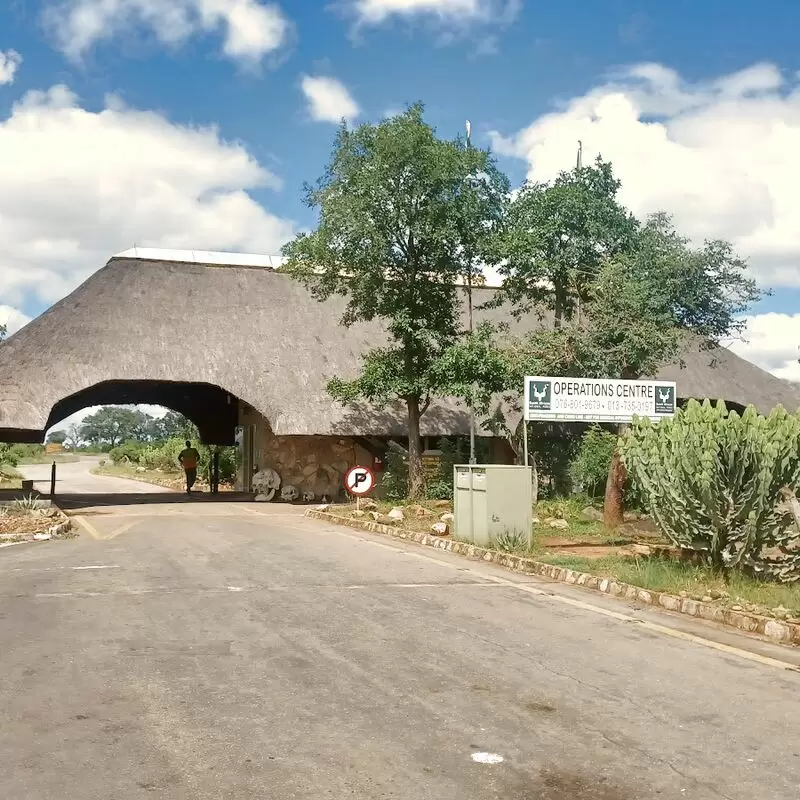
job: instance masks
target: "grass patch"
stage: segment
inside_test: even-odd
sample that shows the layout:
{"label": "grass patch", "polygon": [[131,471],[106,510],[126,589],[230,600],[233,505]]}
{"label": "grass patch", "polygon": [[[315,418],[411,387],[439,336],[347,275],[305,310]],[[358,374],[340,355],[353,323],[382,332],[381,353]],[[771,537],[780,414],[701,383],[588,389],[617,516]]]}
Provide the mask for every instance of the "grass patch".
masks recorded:
{"label": "grass patch", "polygon": [[567,554],[542,553],[536,557],[546,563],[603,577],[611,578],[646,589],[678,595],[683,592],[697,599],[708,597],[722,600],[729,605],[739,603],[771,609],[782,606],[800,618],[800,584],[786,584],[768,583],[756,580],[739,572],[732,573],[728,585],[721,576],[708,568],[656,557],[630,559],[616,556],[593,559]]}
{"label": "grass patch", "polygon": [[[141,471],[138,467],[127,465],[115,465],[110,463],[94,467],[90,472],[95,475],[125,478],[163,487],[181,491],[185,490],[185,476],[181,471],[170,472],[162,472],[154,470],[147,470]],[[201,491],[209,487],[208,481],[202,476],[198,475],[193,491]],[[220,491],[231,491],[234,487],[220,481]]]}

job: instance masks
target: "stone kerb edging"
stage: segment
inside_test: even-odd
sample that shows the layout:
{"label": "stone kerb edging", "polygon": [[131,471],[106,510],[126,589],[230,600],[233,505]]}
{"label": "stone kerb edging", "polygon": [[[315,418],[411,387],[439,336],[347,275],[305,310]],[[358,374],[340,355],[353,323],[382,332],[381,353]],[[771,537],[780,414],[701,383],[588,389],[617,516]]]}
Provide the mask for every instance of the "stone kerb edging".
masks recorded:
{"label": "stone kerb edging", "polygon": [[49,541],[53,539],[65,536],[72,528],[72,521],[64,515],[64,519],[56,524],[49,526],[46,532],[31,534],[19,534],[26,537],[18,541],[8,542],[0,542],[0,548],[5,548],[28,543]]}
{"label": "stone kerb edging", "polygon": [[568,584],[581,586],[610,595],[733,627],[746,632],[760,634],[778,643],[800,645],[800,625],[743,611],[734,611],[709,603],[645,589],[618,581],[540,562],[533,559],[480,547],[472,544],[421,532],[408,531],[366,520],[350,519],[326,512],[311,509],[305,513],[308,517],[405,540],[410,540],[422,545],[458,554],[473,559],[497,564],[514,571],[535,574]]}

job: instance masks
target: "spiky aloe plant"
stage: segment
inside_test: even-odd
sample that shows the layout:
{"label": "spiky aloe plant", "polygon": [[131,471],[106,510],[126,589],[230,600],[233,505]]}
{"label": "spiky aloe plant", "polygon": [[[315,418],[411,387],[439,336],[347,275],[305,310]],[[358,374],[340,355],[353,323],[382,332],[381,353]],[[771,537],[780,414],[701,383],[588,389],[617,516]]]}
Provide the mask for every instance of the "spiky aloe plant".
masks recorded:
{"label": "spiky aloe plant", "polygon": [[43,508],[47,505],[32,494],[24,497],[13,500],[11,505],[13,509],[25,511],[34,511]]}
{"label": "spiky aloe plant", "polygon": [[[677,411],[675,417],[655,424],[646,419],[637,419],[620,442],[622,459],[630,475],[642,492],[650,514],[661,530],[675,545],[702,552],[710,566],[723,570],[746,565],[757,571],[765,548],[784,548],[789,540],[798,536],[790,515],[781,510],[781,492],[784,487],[795,487],[800,477],[800,414],[790,414],[780,405],[765,419],[751,406],[741,416],[721,403],[691,401],[684,410]],[[793,559],[793,570],[800,567],[800,559]],[[791,579],[784,569],[783,580]]]}

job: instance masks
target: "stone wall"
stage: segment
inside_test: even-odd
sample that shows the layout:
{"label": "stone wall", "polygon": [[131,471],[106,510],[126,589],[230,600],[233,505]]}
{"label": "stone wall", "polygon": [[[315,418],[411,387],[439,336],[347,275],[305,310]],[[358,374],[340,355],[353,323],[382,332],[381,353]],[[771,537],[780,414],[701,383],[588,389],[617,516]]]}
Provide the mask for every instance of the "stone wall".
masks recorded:
{"label": "stone wall", "polygon": [[350,439],[316,436],[275,436],[269,433],[260,466],[272,468],[281,476],[282,486],[295,485],[301,493],[312,492],[316,498],[326,497],[333,499],[344,493],[343,484],[345,473],[355,464],[370,466],[372,459]]}
{"label": "stone wall", "polygon": [[317,499],[326,496],[331,500],[344,494],[343,484],[344,476],[349,469],[357,464],[372,466],[372,456],[352,440],[345,437],[313,436],[275,436],[267,420],[252,409],[245,409],[240,414],[240,425],[255,425],[254,464],[258,469],[271,468],[281,476],[281,486],[292,485],[298,488],[301,495],[310,491]]}

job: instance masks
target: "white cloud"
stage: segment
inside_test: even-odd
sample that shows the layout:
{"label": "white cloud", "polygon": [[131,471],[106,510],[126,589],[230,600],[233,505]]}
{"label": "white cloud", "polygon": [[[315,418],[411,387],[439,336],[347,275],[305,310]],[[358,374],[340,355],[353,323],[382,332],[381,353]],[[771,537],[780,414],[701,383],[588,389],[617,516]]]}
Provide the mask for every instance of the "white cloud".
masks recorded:
{"label": "white cloud", "polygon": [[747,341],[736,341],[729,346],[732,351],[783,379],[800,382],[800,314],[766,313],[747,317],[747,328],[744,337]]}
{"label": "white cloud", "polygon": [[13,83],[18,69],[22,62],[22,57],[16,50],[10,49],[5,51],[0,51],[0,85],[9,85]]}
{"label": "white cloud", "polygon": [[29,322],[30,318],[17,309],[7,305],[0,305],[0,325],[5,325],[7,334],[10,335],[14,333]]}
{"label": "white cloud", "polygon": [[[443,42],[450,42],[454,35],[477,26],[509,25],[518,15],[522,6],[522,0],[340,0],[339,4],[356,22],[356,29],[379,26],[393,20],[423,21],[433,24],[443,33]],[[481,47],[486,50],[485,42]]]}
{"label": "white cloud", "polygon": [[127,35],[137,26],[151,31],[160,42],[170,45],[180,44],[193,35],[224,29],[223,51],[230,59],[256,64],[265,56],[278,50],[287,42],[293,27],[278,5],[257,0],[63,0],[48,7],[44,15],[45,23],[62,51],[70,58],[80,59],[99,41]]}
{"label": "white cloud", "polygon": [[272,215],[250,197],[247,191],[261,187],[280,188],[280,180],[261,166],[240,144],[223,141],[215,128],[193,128],[173,124],[159,114],[125,108],[119,99],[110,100],[105,109],[93,113],[82,108],[68,88],[58,85],[45,92],[29,92],[4,121],[0,117],[0,173],[3,177],[3,190],[0,194],[0,301],[19,307],[25,299],[48,304],[62,297],[117,252],[135,245],[183,249],[234,250],[274,254],[295,232],[292,222]]}
{"label": "white cloud", "polygon": [[359,106],[344,85],[338,79],[322,76],[303,76],[301,86],[302,90],[308,102],[309,113],[315,121],[338,123],[343,119],[350,121],[356,118],[360,112]]}
{"label": "white cloud", "polygon": [[696,241],[718,237],[731,240],[742,255],[748,256],[758,279],[771,286],[800,286],[800,112],[800,84],[796,75],[787,79],[774,64],[762,64],[703,83],[686,83],[676,72],[658,64],[641,64],[620,73],[586,94],[569,100],[509,138],[493,134],[496,151],[528,160],[530,180],[547,180],[574,163],[578,139],[582,141],[585,161],[600,153],[611,162],[623,183],[621,198],[638,216],[662,209],[672,213],[680,229]]}

